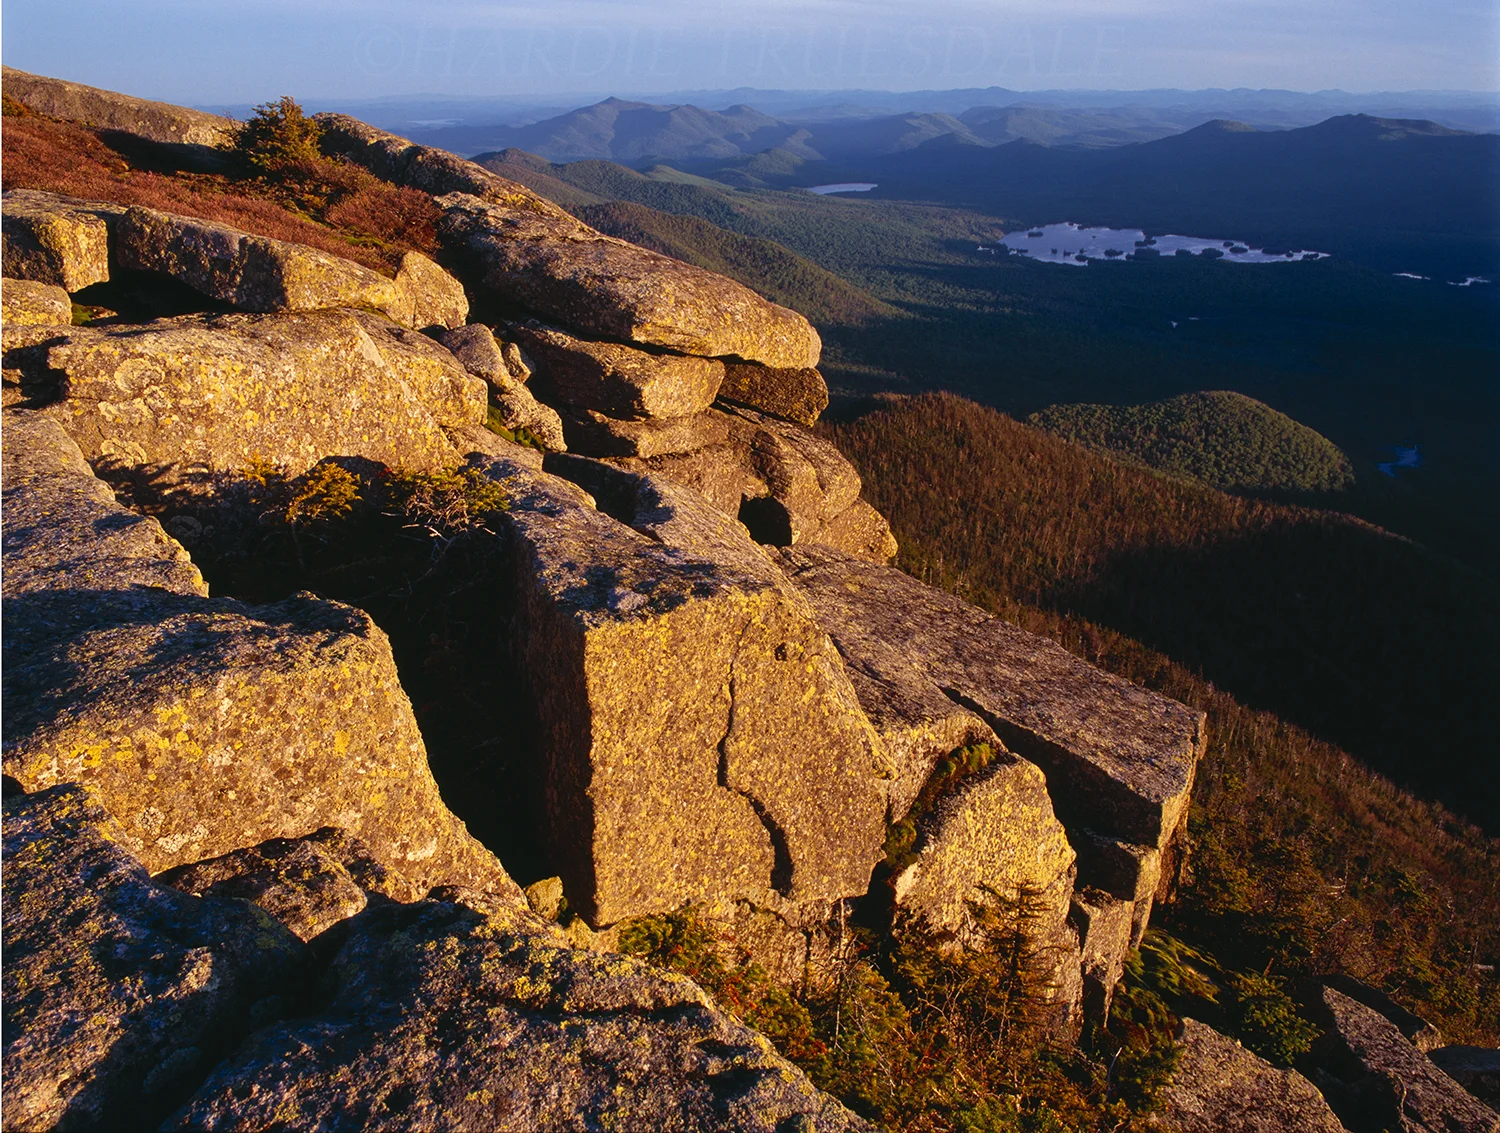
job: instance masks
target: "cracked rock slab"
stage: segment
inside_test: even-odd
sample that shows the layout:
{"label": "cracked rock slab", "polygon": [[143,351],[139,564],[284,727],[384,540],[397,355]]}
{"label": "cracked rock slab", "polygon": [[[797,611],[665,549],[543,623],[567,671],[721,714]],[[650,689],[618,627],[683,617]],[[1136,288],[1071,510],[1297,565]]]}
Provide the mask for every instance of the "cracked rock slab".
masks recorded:
{"label": "cracked rock slab", "polygon": [[1171,1083],[1163,1090],[1164,1116],[1183,1133],[1344,1133],[1344,1128],[1316,1087],[1295,1070],[1276,1068],[1231,1039],[1194,1020],[1184,1018],[1178,1037],[1180,1059]]}
{"label": "cracked rock slab", "polygon": [[71,781],[86,784],[119,825],[119,843],[155,872],[278,837],[294,837],[334,824],[362,838],[381,862],[421,886],[455,882],[521,896],[498,862],[443,805],[385,636],[362,611],[304,594],[268,607],[206,598],[197,572],[159,526],[116,505],[53,421],[14,410],[5,415],[4,770],[29,791]]}
{"label": "cracked rock slab", "polygon": [[1395,1024],[1371,1008],[1330,987],[1323,988],[1314,1021],[1324,1028],[1324,1036],[1313,1052],[1323,1072],[1319,1082],[1343,1122],[1354,1133],[1374,1133],[1397,1128],[1407,1133],[1493,1133],[1500,1128],[1500,1114],[1479,1101],[1415,1047]]}
{"label": "cracked rock slab", "polygon": [[188,1085],[246,1028],[250,1004],[279,990],[305,959],[300,943],[260,910],[235,901],[201,900],[153,883],[142,866],[117,843],[117,833],[104,810],[78,785],[68,784],[6,800],[4,807],[4,1033],[5,1127],[17,1131],[76,1128],[129,1128],[159,1119]]}
{"label": "cracked rock slab", "polygon": [[360,312],[355,315],[389,368],[418,399],[434,421],[445,429],[484,424],[488,391],[483,379],[470,373],[451,352],[428,336],[375,314]]}
{"label": "cracked rock slab", "polygon": [[664,455],[685,453],[722,444],[728,436],[728,428],[722,415],[710,410],[690,417],[639,420],[614,418],[592,410],[574,410],[562,417],[562,426],[569,450],[591,456],[606,457],[638,457],[647,459]]}
{"label": "cracked rock slab", "polygon": [[740,526],[691,491],[653,477],[628,474],[596,462],[567,458],[569,473],[600,501],[596,511],[574,484],[501,462],[491,469],[510,489],[512,507],[500,518],[507,530],[515,609],[512,644],[537,706],[544,755],[550,844],[572,906],[597,926],[695,901],[743,897],[760,903],[773,888],[796,901],[864,893],[883,835],[878,740],[862,714],[839,657],[807,606]]}
{"label": "cracked rock slab", "polygon": [[[1205,742],[1205,715],[1087,664],[1055,643],[1022,630],[895,570],[814,545],[779,552],[795,585],[806,594],[843,655],[856,670],[866,663],[905,681],[913,704],[939,693],[983,718],[1009,748],[1043,768],[1058,816],[1069,827],[1086,826],[1115,838],[1159,848],[1169,842],[1183,817],[1197,764]],[[894,650],[912,661],[904,673],[881,661]],[[865,683],[865,694],[878,691]]]}
{"label": "cracked rock slab", "polygon": [[[460,463],[428,406],[446,407],[469,423],[483,404],[453,407],[454,391],[445,372],[437,389],[422,386],[430,374],[407,372],[417,389],[395,372],[355,315],[344,311],[264,315],[194,315],[159,320],[139,327],[75,328],[45,349],[45,373],[29,377],[38,384],[49,374],[59,380],[64,395],[48,408],[92,460],[106,459],[127,465],[185,466],[238,472],[257,459],[272,461],[295,475],[329,456],[360,456],[390,465],[429,471]],[[462,382],[477,382],[458,370]]]}
{"label": "cracked rock slab", "polygon": [[329,1131],[462,1129],[479,1130],[646,1129],[666,1131],[728,1130],[758,1133],[795,1129],[832,1133],[869,1127],[815,1087],[761,1036],[717,1010],[693,983],[623,957],[562,948],[543,935],[537,917],[508,911],[489,917],[452,903],[428,901],[370,911],[354,923],[352,935],[332,963],[335,994],[328,1007],[309,1017],[277,1024],[257,1034],[215,1072],[164,1128],[203,1131],[280,1127]]}
{"label": "cracked rock slab", "polygon": [[550,327],[516,326],[510,333],[531,360],[533,389],[548,402],[596,411],[617,418],[678,418],[699,414],[711,406],[724,378],[724,364],[716,360],[676,354],[652,353],[619,343],[590,341]]}
{"label": "cracked rock slab", "polygon": [[462,192],[437,198],[444,212],[438,234],[473,292],[501,302],[520,305],[572,331],[599,338],[620,340],[706,357],[731,357],[782,367],[816,367],[821,350],[819,335],[801,315],[772,303],[732,280],[602,234],[558,210],[489,201]]}

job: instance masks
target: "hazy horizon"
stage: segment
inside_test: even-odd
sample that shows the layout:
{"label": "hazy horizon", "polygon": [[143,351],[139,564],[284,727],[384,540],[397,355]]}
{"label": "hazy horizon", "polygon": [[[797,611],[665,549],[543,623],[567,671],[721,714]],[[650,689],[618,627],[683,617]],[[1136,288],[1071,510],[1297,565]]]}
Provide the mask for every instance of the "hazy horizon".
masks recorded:
{"label": "hazy horizon", "polygon": [[3,9],[3,59],[8,65],[148,97],[198,105],[260,102],[283,93],[310,100],[368,100],[384,96],[564,101],[606,94],[628,97],[737,90],[912,92],[998,86],[1021,93],[1051,91],[1251,90],[1364,93],[1442,92],[1492,94],[1499,88],[1500,7],[1485,0],[1452,0],[1418,9],[1395,0],[1333,0],[1314,9],[1280,0],[1204,5],[1185,0],[1118,0],[1104,16],[1095,0],[1019,0],[999,6],[967,0],[943,0],[925,7],[918,22],[892,0],[767,0],[754,9],[665,0],[625,5],[589,0],[559,0],[549,5],[443,0],[418,8],[391,0],[355,4],[352,0],[232,0],[209,7],[178,0],[84,0],[64,8],[42,0],[10,0]]}

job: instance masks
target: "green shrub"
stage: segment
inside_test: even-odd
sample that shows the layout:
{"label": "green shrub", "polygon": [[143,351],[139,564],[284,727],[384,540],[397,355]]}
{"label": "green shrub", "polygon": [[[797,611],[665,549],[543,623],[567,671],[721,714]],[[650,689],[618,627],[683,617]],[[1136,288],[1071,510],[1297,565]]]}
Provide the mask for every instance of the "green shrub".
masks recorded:
{"label": "green shrub", "polygon": [[299,104],[288,95],[279,100],[256,106],[250,119],[235,126],[228,144],[232,154],[253,172],[274,175],[321,161],[319,146],[322,131],[320,125],[305,116]]}

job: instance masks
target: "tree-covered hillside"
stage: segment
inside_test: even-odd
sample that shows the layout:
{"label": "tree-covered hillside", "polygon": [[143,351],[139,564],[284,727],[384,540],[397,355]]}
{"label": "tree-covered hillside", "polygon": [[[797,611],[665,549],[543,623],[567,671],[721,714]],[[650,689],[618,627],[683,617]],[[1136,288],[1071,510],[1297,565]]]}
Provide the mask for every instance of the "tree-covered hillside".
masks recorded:
{"label": "tree-covered hillside", "polygon": [[1029,417],[1029,422],[1074,443],[1159,470],[1190,477],[1227,491],[1313,493],[1340,491],[1353,483],[1354,475],[1350,460],[1323,436],[1258,401],[1230,390],[1187,394],[1139,406],[1080,404],[1051,406]]}

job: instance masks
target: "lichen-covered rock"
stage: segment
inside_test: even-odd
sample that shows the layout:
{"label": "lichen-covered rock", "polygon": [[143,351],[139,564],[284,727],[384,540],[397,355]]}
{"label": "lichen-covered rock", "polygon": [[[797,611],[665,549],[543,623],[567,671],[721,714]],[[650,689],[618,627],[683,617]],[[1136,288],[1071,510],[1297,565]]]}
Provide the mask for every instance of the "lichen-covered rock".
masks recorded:
{"label": "lichen-covered rock", "polygon": [[1161,875],[1161,853],[1154,847],[1131,843],[1085,828],[1078,828],[1070,832],[1070,839],[1078,854],[1078,865],[1081,883],[1097,888],[1122,900],[1133,902],[1150,899],[1156,891]]}
{"label": "lichen-covered rock", "polygon": [[156,519],[133,514],[120,506],[108,486],[96,477],[76,445],[56,422],[36,412],[15,410],[4,413],[3,536],[4,590],[5,598],[51,591],[106,591],[154,588],[182,595],[207,596],[207,586],[181,546],[164,532]]}
{"label": "lichen-covered rock", "polygon": [[549,327],[516,326],[511,333],[533,362],[532,389],[550,403],[594,410],[615,418],[679,418],[701,413],[712,405],[724,375],[724,364],[716,360],[665,353],[652,353],[618,343],[588,341]]}
{"label": "lichen-covered rock", "polygon": [[461,283],[433,261],[418,252],[405,252],[400,260],[394,281],[397,297],[396,306],[388,312],[392,318],[404,325],[419,329],[431,327],[456,328],[464,325],[468,316],[469,303]]}
{"label": "lichen-covered rock", "polygon": [[118,841],[153,872],[335,824],[362,838],[380,862],[418,886],[457,882],[521,897],[502,867],[443,805],[384,634],[362,612],[306,594],[266,607],[202,597],[201,579],[159,527],[106,500],[77,450],[35,415],[10,410],[5,424],[4,770],[29,791],[72,781],[88,785],[119,825]]}
{"label": "lichen-covered rock", "polygon": [[822,346],[817,333],[801,315],[765,300],[742,285],[671,258],[601,234],[558,210],[484,200],[462,192],[437,198],[444,213],[438,232],[474,294],[525,307],[571,330],[596,337],[618,339],[705,357],[727,356],[788,368],[816,366]]}
{"label": "lichen-covered rock", "polygon": [[0,200],[0,230],[3,234],[3,248],[0,252],[7,277],[59,286],[71,293],[110,278],[110,227],[124,211],[124,207],[84,201],[35,190],[8,190]]}
{"label": "lichen-covered rock", "polygon": [[344,157],[387,181],[438,196],[458,192],[551,216],[566,217],[564,210],[516,183],[442,149],[418,145],[346,115],[323,113],[314,116],[323,131],[320,143],[323,152],[331,156]]}
{"label": "lichen-covered rock", "polygon": [[27,280],[6,278],[0,286],[0,323],[11,326],[68,326],[71,322],[72,303],[68,292],[60,286]]}
{"label": "lichen-covered rock", "polygon": [[468,372],[459,360],[441,345],[426,335],[371,313],[359,312],[356,317],[393,373],[410,389],[437,424],[446,428],[459,428],[485,423],[488,390],[484,380]]}
{"label": "lichen-covered rock", "polygon": [[329,1131],[618,1129],[674,1131],[724,1130],[770,1133],[796,1128],[823,1133],[868,1128],[776,1053],[767,1040],[713,1007],[696,985],[629,959],[559,947],[529,913],[500,912],[489,917],[458,905],[431,901],[370,911],[354,923],[352,935],[332,963],[335,994],[326,1009],[264,1029],[218,1068],[165,1128],[203,1131],[280,1127]]}
{"label": "lichen-covered rock", "polygon": [[1178,1036],[1180,1058],[1171,1083],[1163,1090],[1164,1116],[1179,1133],[1342,1133],[1344,1128],[1315,1086],[1295,1070],[1279,1069],[1243,1048],[1239,1043],[1194,1020],[1184,1018]]}
{"label": "lichen-covered rock", "polygon": [[723,414],[710,411],[687,417],[637,420],[613,418],[592,410],[575,410],[562,417],[562,426],[569,450],[591,456],[608,457],[650,457],[687,452],[722,444],[730,434]]}
{"label": "lichen-covered rock", "polygon": [[134,206],[121,215],[114,227],[114,252],[120,268],[161,273],[188,285],[203,294],[244,311],[263,313],[319,310],[343,307],[368,307],[409,321],[413,303],[394,281],[352,261],[300,244],[250,234],[220,223]]}
{"label": "lichen-covered rock", "polygon": [[858,558],[881,564],[888,563],[900,549],[885,517],[864,499],[858,499],[846,509],[821,526],[806,533],[801,541],[828,546]]}
{"label": "lichen-covered rock", "polygon": [[491,384],[504,380],[521,380],[512,374],[505,360],[501,347],[490,328],[482,324],[474,323],[447,330],[440,335],[440,341],[469,372]]}
{"label": "lichen-covered rock", "polygon": [[420,394],[394,373],[357,318],[346,311],[268,315],[181,316],[136,327],[72,328],[65,340],[46,349],[46,372],[63,376],[64,397],[48,408],[91,459],[107,458],[129,465],[172,465],[238,471],[258,457],[299,473],[330,455],[360,456],[391,465],[430,470],[458,463],[458,456],[427,408],[433,390]]}
{"label": "lichen-covered rock", "polygon": [[270,839],[258,845],[165,871],[155,877],[156,882],[195,896],[240,899],[258,906],[303,941],[311,941],[334,925],[355,916],[366,907],[370,893],[409,903],[425,895],[404,877],[385,868],[361,841],[334,827],[326,827],[307,836],[291,839]]}
{"label": "lichen-covered rock", "polygon": [[739,409],[724,414],[732,442],[740,448],[742,462],[765,487],[765,495],[746,508],[746,520],[758,541],[781,546],[808,542],[824,531],[828,524],[857,504],[862,485],[858,473],[834,446],[799,426],[751,410]]}
{"label": "lichen-covered rock", "polygon": [[526,385],[508,378],[495,380],[491,385],[491,399],[499,414],[501,425],[513,431],[526,430],[551,452],[564,452],[568,450],[567,433],[562,419],[555,409],[537,400]]}
{"label": "lichen-covered rock", "polygon": [[1314,1021],[1324,1028],[1324,1036],[1313,1052],[1321,1071],[1318,1084],[1345,1125],[1355,1133],[1369,1133],[1397,1129],[1414,1133],[1493,1133],[1500,1128],[1500,1116],[1446,1074],[1402,1034],[1398,1027],[1378,1012],[1327,986],[1319,997]]}
{"label": "lichen-covered rock", "polygon": [[827,407],[829,399],[827,385],[818,370],[812,367],[792,368],[777,368],[750,363],[730,363],[718,395],[724,400],[811,427]]}
{"label": "lichen-covered rock", "polygon": [[1500,1049],[1460,1045],[1451,1045],[1436,1048],[1428,1052],[1428,1057],[1441,1069],[1477,1098],[1492,1108],[1500,1107]]}
{"label": "lichen-covered rock", "polygon": [[918,917],[941,938],[976,946],[986,944],[974,913],[976,906],[990,905],[992,913],[1023,931],[1034,950],[1033,968],[1041,979],[1040,996],[1056,1010],[1055,1022],[1065,1027],[1078,1024],[1081,999],[1078,938],[1068,922],[1076,856],[1053,812],[1043,773],[1030,763],[1002,751],[990,767],[962,781],[918,821],[918,858],[894,877],[896,905],[902,915]]}
{"label": "lichen-covered rock", "polygon": [[110,130],[118,130],[159,142],[208,147],[218,146],[226,140],[234,124],[230,119],[198,110],[139,98],[64,80],[32,74],[7,66],[2,69],[5,93],[40,114]]}
{"label": "lichen-covered rock", "polygon": [[1128,841],[1160,848],[1172,837],[1181,821],[1205,738],[1203,714],[1088,665],[1053,642],[1024,631],[898,571],[817,546],[797,546],[780,552],[795,585],[809,597],[820,619],[853,669],[860,668],[874,643],[905,654],[912,661],[911,684],[924,672],[929,696],[937,693],[979,715],[1011,749],[1043,768],[1058,816],[1068,828],[1085,827]]}
{"label": "lichen-covered rock", "polygon": [[[864,623],[852,615],[834,626],[824,623],[839,647],[860,703],[882,741],[888,762],[885,771],[889,822],[904,819],[940,759],[957,749],[975,743],[1000,743],[992,730],[977,714],[945,695],[920,662],[897,642],[888,642],[876,633],[866,632]],[[806,560],[780,553],[792,570],[794,584],[799,582],[796,572]]]}
{"label": "lichen-covered rock", "polygon": [[597,926],[706,899],[764,899],[773,889],[796,901],[863,893],[883,837],[883,801],[877,785],[878,740],[865,720],[836,653],[806,606],[739,526],[687,488],[576,459],[562,466],[600,501],[596,511],[576,486],[503,463],[492,469],[509,487],[512,507],[502,516],[511,549],[515,612],[513,643],[540,719],[550,850],[567,887],[569,904]]}
{"label": "lichen-covered rock", "polygon": [[250,1005],[279,990],[304,961],[301,944],[266,915],[237,901],[199,900],[153,883],[139,863],[120,847],[107,814],[77,785],[68,784],[5,800],[3,821],[4,861],[3,1071],[5,1128],[18,1131],[70,1128],[124,1129],[156,1121],[247,1026]]}

